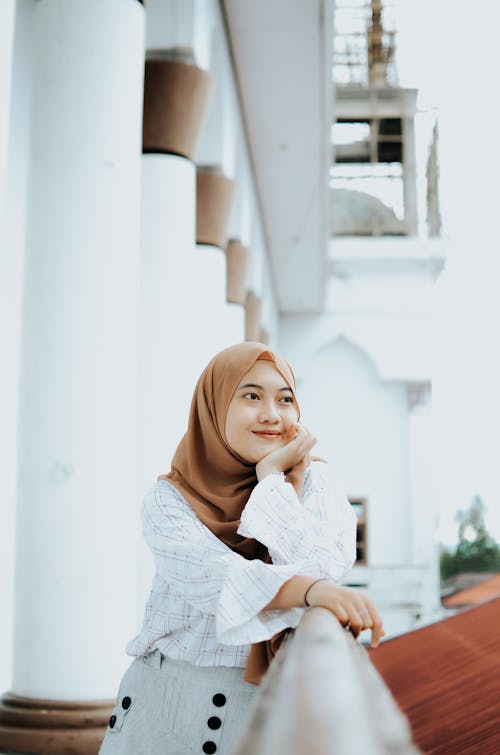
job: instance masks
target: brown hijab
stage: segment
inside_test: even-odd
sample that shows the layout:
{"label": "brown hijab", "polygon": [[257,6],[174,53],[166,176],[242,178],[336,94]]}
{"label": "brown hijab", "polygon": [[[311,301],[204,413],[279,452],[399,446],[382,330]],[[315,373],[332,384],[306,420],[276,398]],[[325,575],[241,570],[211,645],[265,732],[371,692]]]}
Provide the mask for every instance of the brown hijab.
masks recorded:
{"label": "brown hijab", "polygon": [[[234,393],[242,378],[259,358],[271,361],[295,394],[295,377],[288,363],[264,344],[256,342],[244,342],[227,348],[216,355],[205,368],[196,385],[191,405],[187,432],[180,441],[173,457],[171,472],[158,478],[167,480],[179,490],[205,525],[223,542],[234,551],[249,559],[258,558],[270,564],[267,548],[257,541],[237,534],[242,511],[257,481],[255,465],[242,459],[228,444],[224,435],[227,411]],[[258,685],[286,632],[282,632],[268,641],[252,645],[245,673],[245,680]]]}

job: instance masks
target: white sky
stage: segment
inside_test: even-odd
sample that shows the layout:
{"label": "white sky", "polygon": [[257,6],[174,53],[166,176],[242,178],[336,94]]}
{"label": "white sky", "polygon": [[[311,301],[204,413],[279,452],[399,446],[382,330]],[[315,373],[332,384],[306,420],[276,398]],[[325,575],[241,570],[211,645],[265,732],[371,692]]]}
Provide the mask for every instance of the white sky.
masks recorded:
{"label": "white sky", "polygon": [[500,541],[500,368],[498,331],[500,322],[500,148],[499,143],[500,127],[497,4],[488,0],[460,3],[455,0],[399,0],[398,65],[401,85],[419,88],[419,108],[438,107],[441,210],[445,231],[450,238],[448,264],[438,284],[434,388],[436,483],[440,512],[440,540],[455,543],[457,526],[453,519],[454,511],[467,506],[475,493],[480,494],[488,508],[486,521],[491,533]]}

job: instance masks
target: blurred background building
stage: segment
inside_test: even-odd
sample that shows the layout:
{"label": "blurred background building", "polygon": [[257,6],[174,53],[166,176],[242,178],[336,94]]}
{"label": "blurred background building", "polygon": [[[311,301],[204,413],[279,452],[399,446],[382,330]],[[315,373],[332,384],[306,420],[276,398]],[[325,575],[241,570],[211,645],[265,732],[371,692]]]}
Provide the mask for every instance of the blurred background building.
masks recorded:
{"label": "blurred background building", "polygon": [[358,557],[351,583],[366,587],[383,612],[389,635],[408,629],[435,615],[439,604],[435,529],[436,507],[433,488],[430,415],[431,381],[431,312],[434,283],[444,264],[444,244],[439,236],[440,229],[437,176],[436,121],[416,115],[417,90],[398,87],[396,59],[396,30],[390,4],[354,0],[336,3],[333,64],[334,112],[332,123],[332,163],[330,171],[330,235],[323,312],[288,311],[281,316],[280,344],[299,367],[300,389],[311,425],[316,428],[326,457],[337,463],[358,516]]}
{"label": "blurred background building", "polygon": [[0,229],[4,382],[1,390],[3,507],[1,592],[3,606],[0,687],[34,702],[110,700],[127,662],[122,648],[139,626],[152,566],[140,539],[138,509],[143,492],[165,471],[185,427],[192,390],[202,368],[216,351],[242,339],[265,341],[285,355],[296,370],[304,420],[321,439],[316,451],[335,465],[358,516],[358,559],[349,583],[364,586],[379,606],[390,637],[436,618],[440,609],[430,414],[433,286],[445,263],[438,184],[438,133],[435,114],[417,112],[417,91],[398,85],[396,31],[390,3],[338,0],[294,0],[84,0],[6,0],[1,5]]}

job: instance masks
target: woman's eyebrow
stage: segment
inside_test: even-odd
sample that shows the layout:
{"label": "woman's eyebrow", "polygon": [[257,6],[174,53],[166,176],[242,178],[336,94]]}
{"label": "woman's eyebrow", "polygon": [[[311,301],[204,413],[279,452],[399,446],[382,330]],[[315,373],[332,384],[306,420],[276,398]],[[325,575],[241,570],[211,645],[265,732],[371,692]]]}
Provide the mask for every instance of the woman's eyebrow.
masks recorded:
{"label": "woman's eyebrow", "polygon": [[[250,388],[256,388],[261,390],[265,390],[262,386],[255,384],[248,383],[248,384],[241,385],[237,388],[239,389]],[[280,393],[282,391],[289,391],[293,396],[293,392],[291,388],[287,387],[284,387],[279,389]]]}

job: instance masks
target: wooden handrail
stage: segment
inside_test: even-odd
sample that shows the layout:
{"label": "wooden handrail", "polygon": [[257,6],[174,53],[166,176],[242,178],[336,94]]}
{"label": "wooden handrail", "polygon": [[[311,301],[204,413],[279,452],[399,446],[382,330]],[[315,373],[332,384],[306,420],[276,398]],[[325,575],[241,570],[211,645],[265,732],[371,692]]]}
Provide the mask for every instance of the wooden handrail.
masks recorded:
{"label": "wooden handrail", "polygon": [[234,755],[389,755],[415,755],[421,751],[413,744],[407,720],[398,708],[387,687],[371,663],[366,651],[340,624],[333,614],[323,608],[315,607],[305,613],[297,629],[281,647],[260,687],[248,719],[247,726]]}

